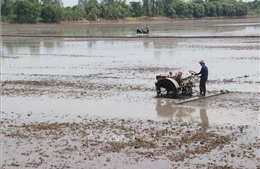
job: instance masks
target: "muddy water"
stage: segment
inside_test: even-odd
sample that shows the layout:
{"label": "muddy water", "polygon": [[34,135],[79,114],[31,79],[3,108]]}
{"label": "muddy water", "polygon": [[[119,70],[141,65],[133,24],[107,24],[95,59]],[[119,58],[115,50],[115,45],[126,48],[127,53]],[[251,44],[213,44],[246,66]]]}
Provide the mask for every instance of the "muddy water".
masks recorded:
{"label": "muddy water", "polygon": [[[53,113],[61,113],[75,106],[74,113],[98,115],[98,116],[109,117],[146,118],[156,119],[161,118],[159,114],[156,110],[158,99],[154,98],[156,95],[154,88],[155,76],[158,74],[166,74],[171,71],[175,73],[179,71],[183,71],[185,76],[189,75],[188,70],[200,71],[200,66],[198,63],[201,59],[205,60],[210,72],[208,86],[207,84],[208,91],[228,90],[234,92],[242,92],[253,93],[258,92],[259,86],[259,53],[258,38],[227,38],[223,39],[219,38],[210,39],[204,38],[180,39],[176,38],[170,39],[127,39],[123,40],[106,39],[102,40],[88,39],[32,38],[10,38],[4,37],[2,40],[2,81],[14,80],[27,82],[30,81],[48,82],[48,86],[40,85],[31,87],[37,89],[36,93],[32,94],[29,92],[25,94],[18,91],[11,96],[3,96],[3,111],[13,111],[14,108],[22,109],[27,112],[31,111],[35,112],[34,106],[36,109],[42,104],[41,112],[47,113],[53,109]],[[208,111],[211,123],[223,123],[223,119],[229,116],[228,113],[223,113],[223,111],[230,112],[229,106],[224,104],[222,112],[224,117],[214,118],[219,113],[220,109],[214,110],[209,106],[205,107]],[[192,115],[199,116],[199,108],[195,105]],[[239,118],[233,123],[251,123],[251,121],[245,121]],[[51,97],[53,104],[49,104],[49,100],[41,99],[45,95]],[[244,109],[240,111],[254,115],[254,111]],[[25,97],[28,96],[36,96],[33,99]],[[30,106],[25,105],[32,102],[35,103]],[[211,104],[207,99],[205,105]],[[253,102],[251,110],[256,106]],[[89,83],[93,84],[89,90]],[[49,88],[54,93],[48,92]],[[16,87],[20,90],[24,87]],[[20,95],[24,98],[16,98]],[[69,82],[73,84],[62,84]],[[228,96],[217,96],[224,98]],[[82,109],[78,109],[75,107],[82,107]],[[242,94],[237,97],[244,97]],[[60,82],[60,86],[55,84]],[[231,107],[236,109],[236,105]],[[237,110],[232,111],[234,114]],[[55,88],[51,88],[53,84]],[[12,104],[19,104],[15,106]]]}

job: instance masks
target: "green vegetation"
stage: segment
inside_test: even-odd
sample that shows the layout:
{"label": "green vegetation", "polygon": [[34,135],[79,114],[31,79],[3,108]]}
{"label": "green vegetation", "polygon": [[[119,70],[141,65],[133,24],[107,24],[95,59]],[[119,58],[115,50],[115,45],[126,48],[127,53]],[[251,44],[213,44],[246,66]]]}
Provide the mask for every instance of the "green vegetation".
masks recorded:
{"label": "green vegetation", "polygon": [[249,10],[250,13],[253,14],[260,14],[260,1],[258,0],[254,0],[253,2],[249,2],[247,3]]}
{"label": "green vegetation", "polygon": [[259,0],[254,0],[256,1],[246,3],[241,1],[231,0],[210,0],[206,1],[200,0],[194,0],[187,2],[183,0],[143,0],[142,3],[133,1],[128,4],[126,4],[125,0],[102,0],[100,3],[96,0],[78,0],[78,5],[71,7],[63,7],[62,0],[1,0],[1,20],[5,22],[14,23],[35,23],[39,22],[48,23],[59,23],[62,21],[78,21],[86,19],[92,21],[96,21],[99,19],[113,20],[124,19],[127,17],[140,17],[144,16],[149,17],[159,17],[161,16],[171,18],[193,18],[210,17],[233,16],[246,16],[248,13],[253,14],[259,14],[260,7]]}

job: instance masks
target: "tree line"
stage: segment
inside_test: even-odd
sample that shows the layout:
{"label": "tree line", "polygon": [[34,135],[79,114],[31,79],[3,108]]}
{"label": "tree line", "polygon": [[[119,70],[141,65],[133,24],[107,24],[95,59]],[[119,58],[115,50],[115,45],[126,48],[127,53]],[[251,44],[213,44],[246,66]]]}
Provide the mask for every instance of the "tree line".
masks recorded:
{"label": "tree line", "polygon": [[194,18],[209,17],[232,16],[244,16],[248,14],[248,11],[253,11],[259,14],[259,0],[252,2],[245,3],[245,2],[233,0],[209,0],[205,1],[201,0],[194,0],[187,2],[183,0],[143,0],[140,2],[133,1],[128,4],[127,5],[125,0],[102,0],[99,2],[96,0],[78,0],[78,5],[71,7],[63,7],[62,0],[1,0],[1,20],[5,22],[14,23],[35,23],[39,22],[48,23],[59,23],[62,21],[77,21],[86,19],[92,21],[96,21],[99,19],[113,20],[124,19],[127,17],[140,17],[144,16],[149,17],[156,17],[160,16],[172,18]]}

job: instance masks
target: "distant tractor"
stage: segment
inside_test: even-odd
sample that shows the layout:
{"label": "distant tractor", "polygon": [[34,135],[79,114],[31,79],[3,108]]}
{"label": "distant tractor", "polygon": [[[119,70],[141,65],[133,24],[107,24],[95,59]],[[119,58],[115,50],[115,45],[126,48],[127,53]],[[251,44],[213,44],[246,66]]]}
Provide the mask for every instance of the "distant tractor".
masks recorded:
{"label": "distant tractor", "polygon": [[149,34],[149,26],[146,26],[146,30],[142,28],[140,28],[136,30],[136,34]]}

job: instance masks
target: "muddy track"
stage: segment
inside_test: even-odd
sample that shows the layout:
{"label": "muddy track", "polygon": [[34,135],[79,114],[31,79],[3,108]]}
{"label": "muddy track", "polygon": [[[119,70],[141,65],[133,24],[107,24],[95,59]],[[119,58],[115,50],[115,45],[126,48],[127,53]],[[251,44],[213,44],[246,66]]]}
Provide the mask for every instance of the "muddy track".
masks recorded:
{"label": "muddy track", "polygon": [[[20,150],[19,154],[25,158],[21,164],[19,159],[13,159],[13,162],[9,161],[5,161],[4,168],[17,167],[21,167],[40,168],[44,166],[49,168],[76,167],[83,167],[90,164],[94,161],[98,161],[102,159],[103,169],[107,166],[113,166],[123,168],[127,168],[128,164],[123,165],[119,162],[122,158],[118,157],[126,153],[128,161],[132,161],[131,166],[138,165],[139,162],[144,161],[148,162],[164,160],[164,164],[160,166],[175,168],[182,168],[191,167],[202,168],[206,167],[215,168],[233,168],[229,159],[238,160],[242,158],[251,159],[256,162],[257,158],[255,150],[260,148],[253,140],[246,143],[240,143],[237,139],[238,137],[247,139],[251,136],[244,134],[258,129],[248,126],[212,126],[206,132],[207,124],[197,124],[196,126],[186,123],[170,122],[138,121],[119,119],[104,120],[91,118],[87,117],[78,117],[81,122],[50,123],[16,124],[3,118],[2,124],[6,129],[1,131],[1,134],[5,136],[5,141],[17,141],[16,148],[27,147]],[[208,162],[204,163],[200,163],[200,154],[207,154],[212,159],[223,161],[223,164],[216,164]],[[186,159],[198,161],[194,163],[188,163]],[[8,155],[11,152],[5,152],[4,155]],[[224,131],[229,134],[220,134]],[[33,114],[28,114],[28,117],[33,116]],[[246,168],[248,167],[236,167],[234,168]],[[97,164],[93,164],[94,169]]]}

